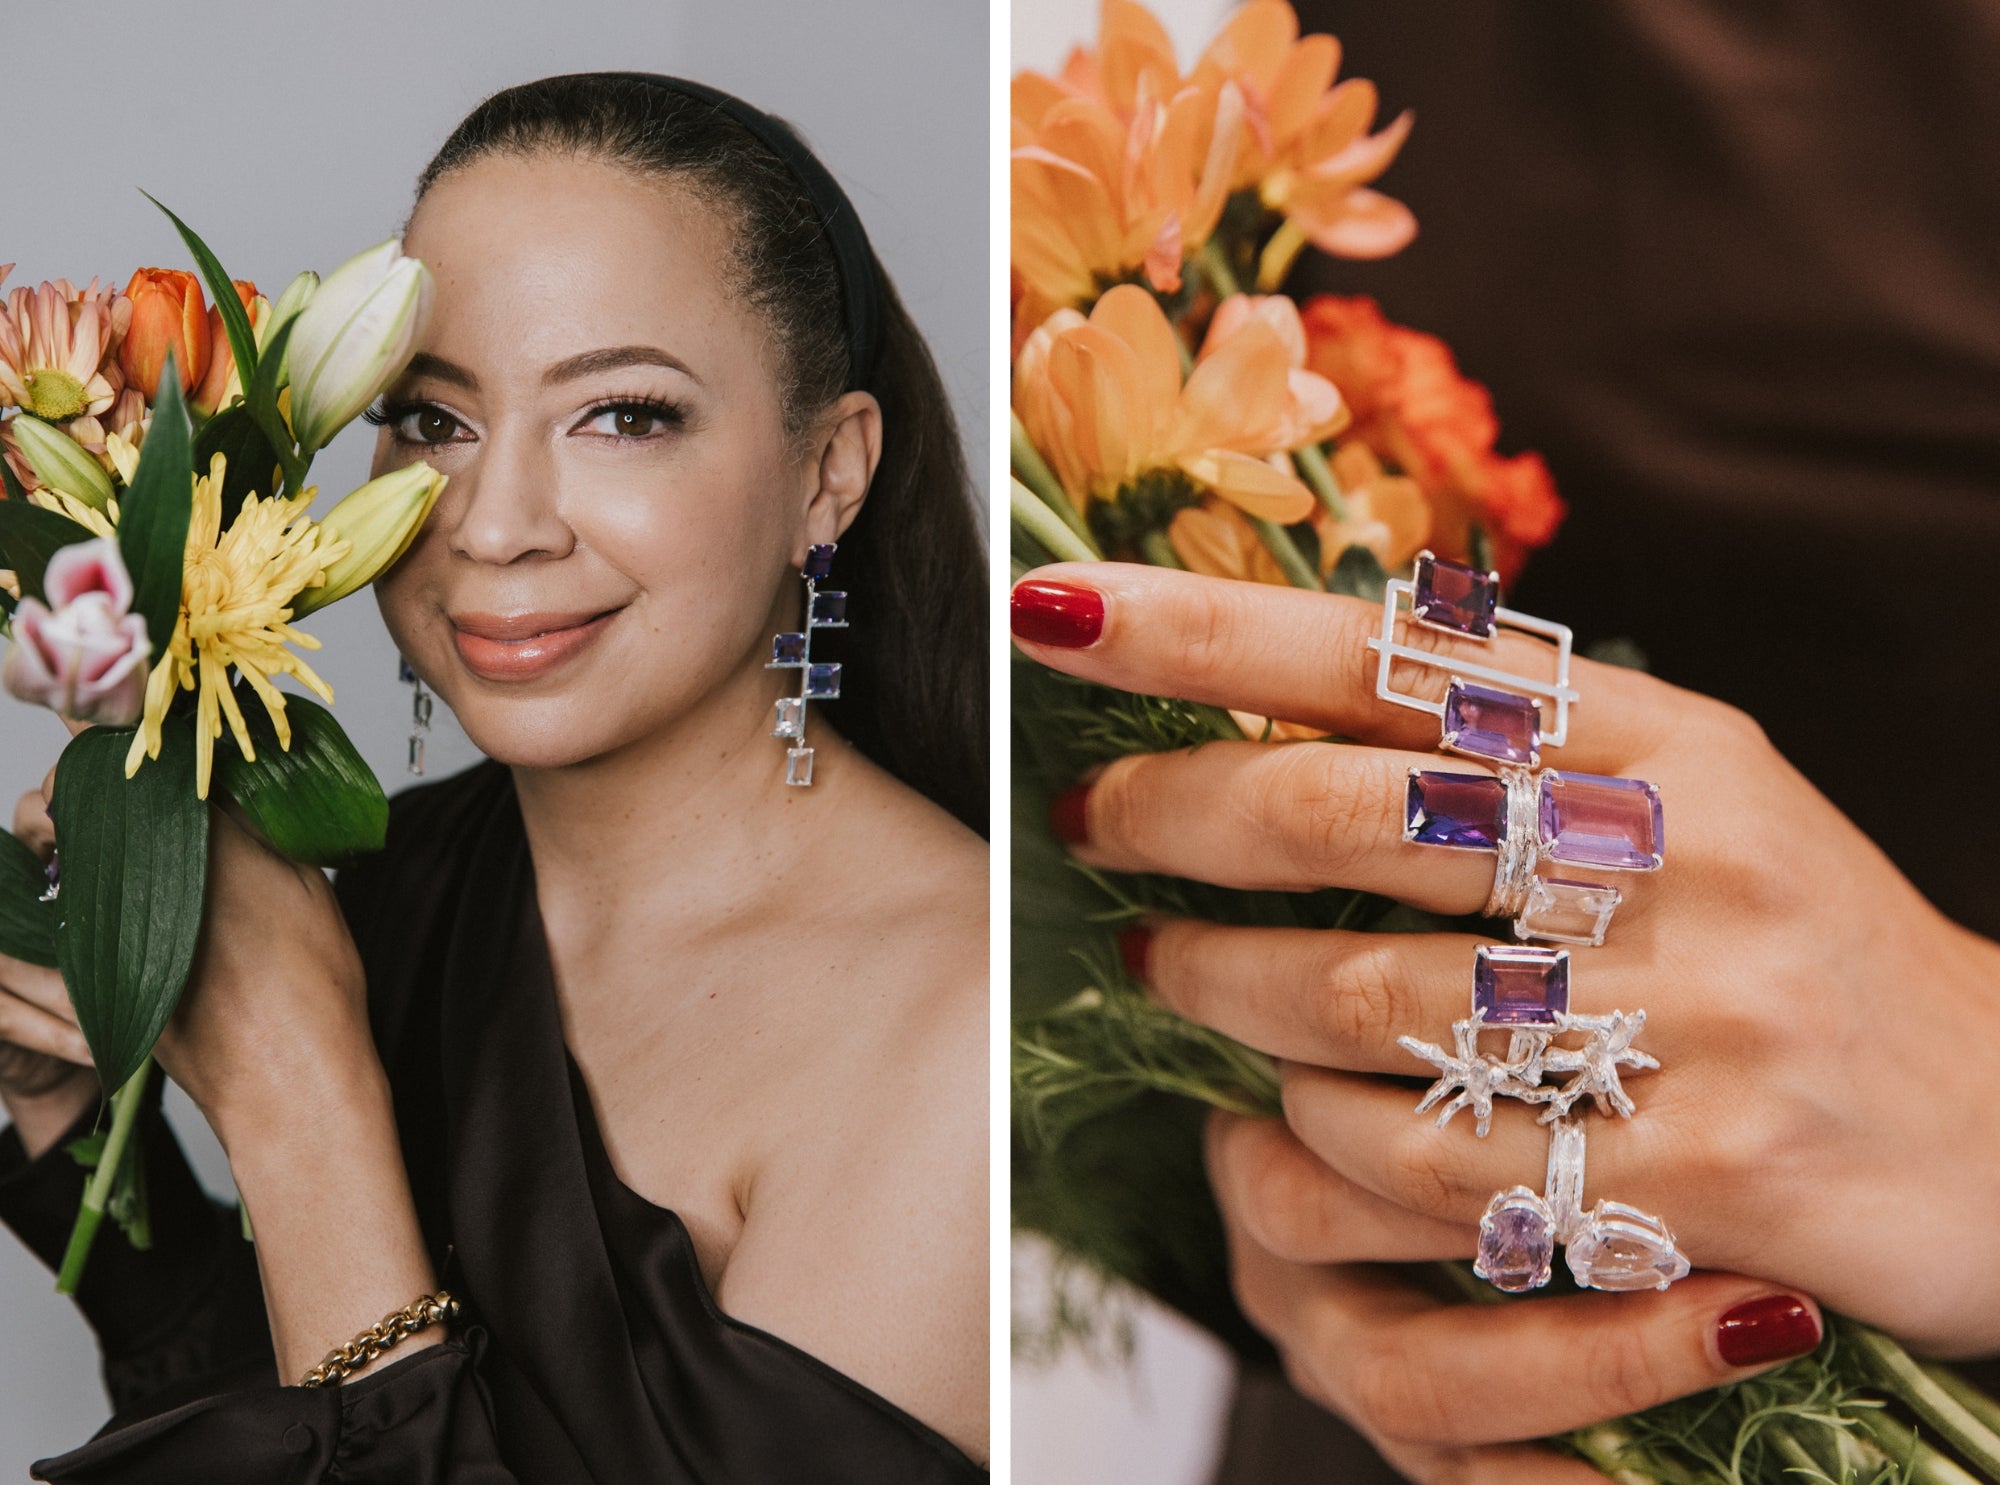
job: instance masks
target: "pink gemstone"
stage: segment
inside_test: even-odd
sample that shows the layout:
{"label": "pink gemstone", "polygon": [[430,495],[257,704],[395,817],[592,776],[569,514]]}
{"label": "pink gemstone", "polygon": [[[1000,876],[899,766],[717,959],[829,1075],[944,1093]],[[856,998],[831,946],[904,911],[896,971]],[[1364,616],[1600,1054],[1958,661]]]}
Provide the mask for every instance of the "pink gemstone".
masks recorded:
{"label": "pink gemstone", "polygon": [[1569,951],[1510,945],[1481,945],[1476,952],[1474,983],[1474,1009],[1483,1012],[1486,1025],[1557,1026],[1566,1012],[1569,986]]}
{"label": "pink gemstone", "polygon": [[1511,1292],[1524,1292],[1543,1286],[1550,1277],[1555,1241],[1554,1227],[1545,1203],[1527,1187],[1516,1187],[1496,1195],[1481,1220],[1474,1273],[1498,1288]]}
{"label": "pink gemstone", "polygon": [[1625,870],[1654,870],[1662,864],[1664,847],[1663,813],[1657,786],[1640,780],[1547,770],[1540,775],[1539,832],[1543,854],[1553,862]]}

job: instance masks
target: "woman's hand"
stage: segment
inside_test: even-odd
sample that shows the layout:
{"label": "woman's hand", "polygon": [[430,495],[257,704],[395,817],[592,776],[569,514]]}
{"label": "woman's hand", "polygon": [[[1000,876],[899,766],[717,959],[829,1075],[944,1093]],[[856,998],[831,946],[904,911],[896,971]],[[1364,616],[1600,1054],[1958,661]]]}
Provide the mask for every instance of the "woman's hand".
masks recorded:
{"label": "woman's hand", "polygon": [[[1501,1099],[1487,1140],[1413,1115],[1414,1095],[1371,1074],[1427,1075],[1396,1037],[1442,1042],[1468,1008],[1476,937],[1243,928],[1159,921],[1137,953],[1158,999],[1281,1060],[1285,1121],[1225,1127],[1212,1146],[1215,1186],[1233,1228],[1242,1296],[1305,1377],[1343,1376],[1342,1348],[1375,1360],[1373,1390],[1316,1389],[1350,1413],[1408,1383],[1421,1405],[1374,1430],[1452,1449],[1574,1426],[1737,1375],[1716,1347],[1716,1324],[1740,1301],[1785,1285],[1945,1355],[2000,1349],[2000,1276],[1989,1257],[2000,1214],[2000,1100],[2000,950],[1946,920],[1733,709],[1641,674],[1577,660],[1568,745],[1545,753],[1545,765],[1656,782],[1668,821],[1665,869],[1616,877],[1625,896],[1604,947],[1572,953],[1572,1011],[1647,1010],[1641,1045],[1664,1069],[1631,1075],[1632,1121],[1590,1116],[1586,1206],[1603,1195],[1662,1215],[1699,1269],[1758,1275],[1769,1283],[1697,1276],[1658,1296],[1597,1295],[1504,1308],[1445,1307],[1416,1325],[1393,1322],[1431,1306],[1374,1275],[1315,1265],[1470,1257],[1488,1198],[1515,1183],[1542,1189],[1549,1135],[1528,1106]],[[1016,638],[1035,659],[1096,682],[1292,720],[1356,739],[1359,745],[1229,743],[1116,761],[1055,812],[1079,859],[1112,870],[1161,872],[1246,888],[1358,887],[1451,915],[1478,912],[1494,882],[1492,854],[1424,848],[1401,839],[1408,769],[1482,772],[1477,760],[1439,756],[1437,720],[1374,696],[1379,604],[1115,563],[1039,569],[1014,590]],[[1507,632],[1487,646],[1404,623],[1398,638],[1530,676],[1552,673],[1547,647]],[[1477,1381],[1446,1364],[1503,1322],[1534,1332]],[[1818,1333],[1810,1305],[1761,1331],[1803,1350]],[[1402,665],[1397,686],[1441,697],[1445,671]],[[1479,1420],[1479,1438],[1435,1436],[1445,1416]],[[1560,1393],[1590,1414],[1550,1410]]]}
{"label": "woman's hand", "polygon": [[[42,1153],[98,1095],[88,1047],[77,1028],[59,972],[0,955],[0,1096],[31,1157]],[[54,837],[41,792],[23,794],[13,815],[12,832],[45,861],[52,856]]]}

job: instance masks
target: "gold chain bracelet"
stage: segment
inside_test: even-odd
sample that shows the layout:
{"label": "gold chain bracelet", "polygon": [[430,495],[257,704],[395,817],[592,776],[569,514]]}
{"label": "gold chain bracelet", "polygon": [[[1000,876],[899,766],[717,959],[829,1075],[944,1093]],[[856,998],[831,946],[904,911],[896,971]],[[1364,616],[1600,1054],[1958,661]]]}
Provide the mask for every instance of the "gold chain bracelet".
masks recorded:
{"label": "gold chain bracelet", "polygon": [[421,1296],[406,1307],[390,1314],[343,1346],[335,1349],[301,1381],[301,1387],[319,1387],[343,1381],[354,1372],[370,1364],[397,1343],[430,1326],[455,1319],[459,1312],[459,1303],[443,1290],[433,1295]]}

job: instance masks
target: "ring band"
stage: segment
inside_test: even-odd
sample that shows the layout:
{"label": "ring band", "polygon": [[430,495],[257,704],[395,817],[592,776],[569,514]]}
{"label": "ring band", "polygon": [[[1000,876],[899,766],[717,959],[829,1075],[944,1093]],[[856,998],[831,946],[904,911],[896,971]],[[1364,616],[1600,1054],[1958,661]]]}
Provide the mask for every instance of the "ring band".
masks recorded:
{"label": "ring band", "polygon": [[1480,915],[1489,918],[1515,918],[1526,905],[1539,860],[1537,789],[1534,776],[1525,769],[1507,769],[1501,776],[1505,785],[1505,827],[1496,851],[1494,883]]}

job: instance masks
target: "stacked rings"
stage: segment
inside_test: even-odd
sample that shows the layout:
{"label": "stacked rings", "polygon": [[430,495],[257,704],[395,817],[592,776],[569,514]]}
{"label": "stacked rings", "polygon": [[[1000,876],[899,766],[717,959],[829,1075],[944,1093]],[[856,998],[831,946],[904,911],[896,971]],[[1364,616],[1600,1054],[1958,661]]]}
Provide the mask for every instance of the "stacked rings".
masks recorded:
{"label": "stacked rings", "polygon": [[[1566,741],[1569,707],[1580,699],[1569,683],[1570,630],[1499,606],[1497,575],[1421,553],[1412,578],[1387,585],[1382,631],[1368,643],[1380,653],[1375,688],[1382,699],[1440,717],[1440,750],[1489,761],[1498,774],[1413,769],[1409,772],[1403,836],[1416,845],[1493,853],[1496,873],[1481,916],[1511,919],[1518,939],[1592,947],[1601,946],[1623,894],[1608,884],[1540,873],[1544,864],[1615,872],[1656,871],[1664,862],[1664,822],[1658,787],[1645,781],[1541,768],[1541,750]],[[1405,1035],[1398,1044],[1436,1068],[1439,1077],[1416,1108],[1443,1126],[1462,1109],[1472,1110],[1476,1135],[1487,1135],[1496,1097],[1539,1105],[1552,1138],[1544,1194],[1520,1185],[1496,1193],[1482,1218],[1475,1273],[1500,1288],[1519,1292],[1547,1283],[1559,1242],[1576,1283],[1604,1290],[1664,1288],[1690,1271],[1667,1226],[1651,1214],[1607,1199],[1583,1209],[1585,1124],[1592,1105],[1603,1115],[1630,1118],[1635,1110],[1621,1073],[1660,1066],[1632,1043],[1645,1026],[1645,1011],[1587,1015],[1569,1011],[1571,952],[1525,944],[1480,945],[1475,955],[1471,1015],[1454,1022],[1451,1049]],[[1411,622],[1478,641],[1491,640],[1503,626],[1554,641],[1554,676],[1540,680],[1470,663],[1395,639],[1405,603]],[[1391,686],[1398,659],[1451,673],[1442,702]],[[1480,1048],[1483,1033],[1509,1032],[1506,1054]]]}

